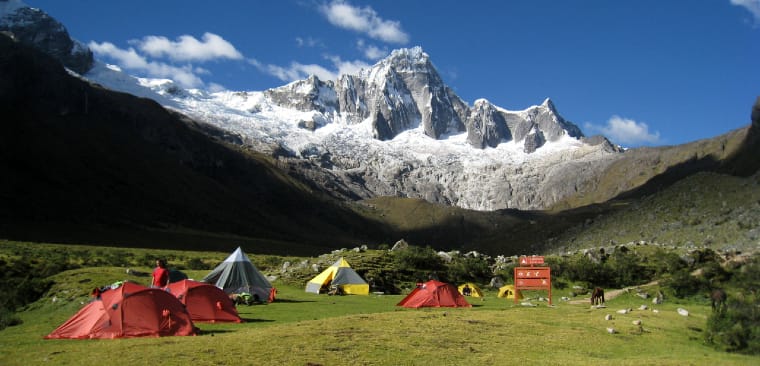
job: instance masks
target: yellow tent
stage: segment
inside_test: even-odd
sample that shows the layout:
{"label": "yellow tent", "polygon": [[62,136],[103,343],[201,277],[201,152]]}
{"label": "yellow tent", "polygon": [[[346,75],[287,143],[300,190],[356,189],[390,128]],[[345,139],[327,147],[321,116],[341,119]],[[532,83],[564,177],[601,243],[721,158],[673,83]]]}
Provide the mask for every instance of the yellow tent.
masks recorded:
{"label": "yellow tent", "polygon": [[[504,297],[508,299],[514,299],[515,297],[515,292],[514,285],[506,285],[499,288],[498,297]],[[519,293],[517,294],[518,298],[518,299],[522,299],[522,295]]]}
{"label": "yellow tent", "polygon": [[[483,293],[479,287],[472,283],[467,283],[460,285],[458,288],[459,293],[465,296],[478,297],[483,297]],[[469,288],[469,293],[468,295],[465,291],[465,287]]]}
{"label": "yellow tent", "polygon": [[307,283],[305,291],[318,294],[324,288],[328,288],[333,285],[337,286],[344,294],[369,295],[369,286],[350,266],[348,262],[341,257],[338,261],[313,278]]}

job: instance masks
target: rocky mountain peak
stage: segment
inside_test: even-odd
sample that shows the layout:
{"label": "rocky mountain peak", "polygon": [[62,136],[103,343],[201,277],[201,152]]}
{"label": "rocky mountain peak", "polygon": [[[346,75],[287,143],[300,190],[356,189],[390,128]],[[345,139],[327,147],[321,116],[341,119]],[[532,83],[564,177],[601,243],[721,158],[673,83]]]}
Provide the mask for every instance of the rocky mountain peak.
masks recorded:
{"label": "rocky mountain peak", "polygon": [[30,45],[43,51],[57,59],[66,67],[80,74],[84,74],[92,68],[94,61],[92,52],[84,45],[70,38],[65,26],[41,10],[29,7],[19,0],[0,0],[0,30],[12,34],[13,38],[22,43]]}

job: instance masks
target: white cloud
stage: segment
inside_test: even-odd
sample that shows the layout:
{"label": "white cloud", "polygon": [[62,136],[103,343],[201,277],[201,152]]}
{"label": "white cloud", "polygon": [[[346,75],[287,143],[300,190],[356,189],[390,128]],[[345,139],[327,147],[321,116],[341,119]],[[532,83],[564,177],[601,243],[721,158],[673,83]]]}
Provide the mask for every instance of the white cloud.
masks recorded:
{"label": "white cloud", "polygon": [[199,87],[204,85],[203,81],[195,74],[198,72],[205,73],[204,69],[194,69],[190,66],[185,66],[179,67],[159,62],[148,61],[145,57],[139,54],[131,47],[125,50],[117,47],[111,43],[107,42],[99,43],[95,42],[91,42],[87,45],[93,52],[101,56],[109,57],[115,60],[123,68],[137,70],[147,73],[150,77],[163,78],[170,78],[184,87],[193,88]]}
{"label": "white cloud", "polygon": [[292,62],[287,66],[282,66],[270,64],[265,64],[255,59],[249,59],[248,62],[264,73],[271,75],[285,82],[290,82],[307,78],[310,75],[315,75],[321,80],[336,80],[341,74],[356,74],[361,69],[370,67],[370,65],[360,60],[350,61],[343,61],[337,56],[326,56],[326,58],[332,62],[333,69],[332,70],[317,64],[304,64],[296,62]]}
{"label": "white cloud", "polygon": [[333,0],[333,1],[320,7],[320,9],[330,23],[336,26],[366,34],[372,38],[386,42],[393,43],[404,44],[409,41],[409,36],[402,30],[400,22],[382,19],[375,10],[368,6],[362,8],[353,6],[344,0]]}
{"label": "white cloud", "polygon": [[368,45],[362,40],[357,40],[357,47],[360,51],[364,53],[365,57],[371,60],[377,60],[383,58],[389,54],[388,50],[384,48],[382,49],[374,45]]}
{"label": "white cloud", "polygon": [[320,47],[324,48],[324,45],[320,40],[309,37],[304,38],[300,37],[296,37],[295,40],[298,47],[309,47],[311,48],[316,47]]}
{"label": "white cloud", "polygon": [[349,61],[345,61],[341,60],[339,56],[328,56],[328,58],[333,64],[333,65],[337,70],[337,75],[341,75],[345,74],[356,75],[362,69],[366,69],[371,67],[371,65],[363,61],[359,60]]}
{"label": "white cloud", "polygon": [[254,59],[250,59],[249,63],[265,73],[273,76],[282,81],[289,82],[306,78],[310,75],[315,75],[321,80],[334,80],[337,78],[337,74],[319,65],[313,64],[302,64],[297,62],[293,62],[287,67],[276,65],[262,63]]}
{"label": "white cloud", "polygon": [[638,122],[632,119],[625,118],[615,115],[613,115],[604,126],[595,125],[587,122],[584,127],[589,131],[601,133],[617,144],[632,146],[646,144],[656,144],[661,143],[659,130],[651,133],[647,124],[643,122]]}
{"label": "white cloud", "polygon": [[189,35],[183,35],[177,38],[177,41],[171,41],[167,38],[162,36],[147,36],[140,40],[136,40],[132,41],[141,51],[153,57],[165,57],[175,61],[207,61],[215,59],[242,59],[243,55],[230,43],[219,36],[215,34],[206,32],[203,36],[201,41]]}
{"label": "white cloud", "polygon": [[744,7],[747,10],[753,15],[755,23],[760,25],[760,0],[730,0],[732,5]]}

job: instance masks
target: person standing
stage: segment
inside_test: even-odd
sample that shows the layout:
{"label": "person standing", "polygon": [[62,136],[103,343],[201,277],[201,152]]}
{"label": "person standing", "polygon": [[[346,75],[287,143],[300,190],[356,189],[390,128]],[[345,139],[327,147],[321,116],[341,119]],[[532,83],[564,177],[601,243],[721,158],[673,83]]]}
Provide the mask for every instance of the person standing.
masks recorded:
{"label": "person standing", "polygon": [[166,269],[166,264],[165,260],[161,259],[156,259],[156,267],[153,271],[152,276],[152,287],[163,288],[167,286],[169,282],[169,272],[167,268]]}

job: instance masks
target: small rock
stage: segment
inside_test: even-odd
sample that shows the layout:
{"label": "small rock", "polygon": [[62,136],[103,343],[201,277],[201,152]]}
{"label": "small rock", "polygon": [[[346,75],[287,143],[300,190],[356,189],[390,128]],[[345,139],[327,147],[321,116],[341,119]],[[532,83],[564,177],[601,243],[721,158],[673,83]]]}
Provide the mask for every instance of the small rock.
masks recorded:
{"label": "small rock", "polygon": [[613,319],[612,315],[611,314],[607,314],[605,317],[605,320],[609,320],[608,321]]}
{"label": "small rock", "polygon": [[606,329],[609,334],[613,334],[617,333],[615,329],[613,328],[609,328],[610,327],[606,328]]}
{"label": "small rock", "polygon": [[648,306],[646,305],[641,305],[639,308],[639,310],[647,310],[648,308]]}
{"label": "small rock", "polygon": [[632,321],[633,326],[634,325],[638,325],[637,326],[642,324],[642,321],[639,319]]}
{"label": "small rock", "polygon": [[619,314],[625,314],[629,313],[629,309],[621,309],[616,312]]}
{"label": "small rock", "polygon": [[682,315],[683,316],[689,316],[689,312],[686,309],[680,308],[677,309],[678,314]]}

